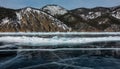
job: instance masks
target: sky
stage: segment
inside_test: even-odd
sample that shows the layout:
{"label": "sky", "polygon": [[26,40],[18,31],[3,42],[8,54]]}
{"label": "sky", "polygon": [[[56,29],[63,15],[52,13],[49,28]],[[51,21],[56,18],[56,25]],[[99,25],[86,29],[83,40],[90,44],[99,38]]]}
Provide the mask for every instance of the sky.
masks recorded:
{"label": "sky", "polygon": [[105,7],[111,7],[120,5],[120,0],[0,0],[0,6],[10,8],[17,9],[25,7],[26,7],[30,6],[28,7],[40,8],[48,4],[54,4],[59,5],[67,9],[73,9],[82,7],[91,8],[100,6]]}

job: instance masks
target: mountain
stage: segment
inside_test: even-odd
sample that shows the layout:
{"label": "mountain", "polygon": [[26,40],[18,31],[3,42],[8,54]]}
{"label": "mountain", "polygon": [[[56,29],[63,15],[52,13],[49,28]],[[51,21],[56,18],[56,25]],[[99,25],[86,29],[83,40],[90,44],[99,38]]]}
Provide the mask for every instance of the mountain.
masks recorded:
{"label": "mountain", "polygon": [[12,9],[1,7],[0,8],[0,32],[53,32],[57,31],[62,32],[69,31],[86,32],[119,32],[120,30],[120,6],[110,7],[104,7],[86,8],[78,8],[70,10],[68,10],[60,6],[56,5],[47,5],[42,8],[38,9],[30,7],[23,8],[19,9]]}
{"label": "mountain", "polygon": [[36,9],[31,7],[27,7],[25,8],[19,9],[12,13],[16,14],[13,16],[16,18],[8,17],[8,14],[5,18],[1,19],[0,27],[0,31],[3,32],[51,32],[58,31],[62,32],[64,31],[68,31],[71,29],[68,27],[62,22],[48,14],[38,9]]}
{"label": "mountain", "polygon": [[80,31],[87,32],[85,31],[90,32],[115,32],[120,31],[120,8],[118,5],[117,7],[113,7],[109,8],[103,7],[87,8],[79,8],[71,10],[68,10],[70,11],[66,14],[59,17],[57,18],[62,21],[67,25],[70,27],[72,27],[72,29],[76,31]]}

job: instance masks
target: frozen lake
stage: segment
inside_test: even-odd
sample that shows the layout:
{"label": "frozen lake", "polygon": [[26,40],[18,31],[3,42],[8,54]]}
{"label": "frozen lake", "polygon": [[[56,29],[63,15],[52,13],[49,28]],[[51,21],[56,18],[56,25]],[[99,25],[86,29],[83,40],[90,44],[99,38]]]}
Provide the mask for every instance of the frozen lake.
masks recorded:
{"label": "frozen lake", "polygon": [[60,32],[53,32],[45,33],[47,32],[41,33],[43,32],[35,33],[37,32],[31,33],[30,32],[26,33],[21,32],[19,33],[11,33],[7,32],[9,33],[0,33],[0,68],[3,69],[46,69],[119,69],[120,67],[120,33],[118,32],[94,32]]}

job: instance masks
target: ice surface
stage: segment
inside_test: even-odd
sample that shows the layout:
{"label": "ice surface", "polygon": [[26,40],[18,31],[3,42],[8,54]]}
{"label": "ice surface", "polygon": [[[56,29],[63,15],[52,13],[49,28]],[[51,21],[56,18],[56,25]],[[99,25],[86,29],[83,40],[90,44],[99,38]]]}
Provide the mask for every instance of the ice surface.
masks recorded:
{"label": "ice surface", "polygon": [[[92,33],[86,32],[78,32],[80,33],[74,32],[53,32],[45,33],[47,32],[41,33],[42,32],[36,33],[37,32],[29,33],[31,32],[23,33],[24,32],[16,33],[11,33],[7,32],[9,33],[0,33],[0,69],[119,69],[120,67],[120,53],[119,55],[120,51],[120,33],[118,32],[114,33],[116,32],[107,33],[109,32],[103,33],[104,32],[99,33],[95,32],[96,33],[90,32]],[[92,35],[95,37],[84,37],[80,35]],[[82,44],[84,47],[84,43],[85,44],[91,48],[85,48],[87,47],[82,48]],[[88,43],[94,43],[92,44],[97,46],[93,47],[92,48],[92,45]],[[106,42],[104,45],[104,43],[99,45],[100,42]],[[44,35],[45,36],[50,36],[48,37],[40,37]],[[56,47],[53,46],[60,46],[58,45],[62,46],[58,48]],[[100,36],[102,35],[107,35],[105,36]],[[97,42],[99,44],[94,44]],[[115,44],[115,43],[117,43],[116,47]],[[73,47],[73,46],[77,46],[78,47]],[[97,37],[95,36],[98,35]],[[70,37],[65,37],[68,36]],[[111,43],[106,43],[109,42]],[[66,47],[69,46],[71,47]]]}
{"label": "ice surface", "polygon": [[29,45],[34,46],[50,46],[54,45],[52,46],[57,45],[68,45],[77,44],[90,43],[94,42],[109,41],[120,41],[120,37],[117,36],[113,37],[96,37],[90,38],[92,37],[82,38],[77,38],[79,37],[73,38],[67,38],[63,37],[63,39],[61,36],[61,38],[54,36],[56,37],[51,38],[47,38],[33,37],[24,37],[26,36],[18,37],[7,36],[5,37],[0,37],[0,42],[4,42],[15,43],[22,45],[27,45],[31,46]]}
{"label": "ice surface", "polygon": [[15,36],[19,36],[17,35],[24,36],[32,36],[37,35],[35,36],[47,35],[45,36],[50,35],[68,35],[66,36],[70,35],[74,36],[75,35],[105,35],[109,36],[109,35],[113,36],[116,35],[120,35],[120,32],[11,32],[13,33],[9,32],[4,32],[6,33],[0,32],[0,36],[10,36],[8,35],[12,36],[10,35]]}

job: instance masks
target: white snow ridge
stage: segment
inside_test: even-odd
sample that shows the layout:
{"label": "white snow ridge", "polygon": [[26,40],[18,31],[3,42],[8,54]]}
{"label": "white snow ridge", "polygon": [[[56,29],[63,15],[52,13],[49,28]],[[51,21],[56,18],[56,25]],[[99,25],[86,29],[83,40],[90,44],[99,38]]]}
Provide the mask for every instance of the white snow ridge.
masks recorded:
{"label": "white snow ridge", "polygon": [[63,15],[68,12],[67,10],[59,6],[55,5],[49,5],[45,7],[44,6],[43,11],[45,11],[50,14],[53,15]]}

